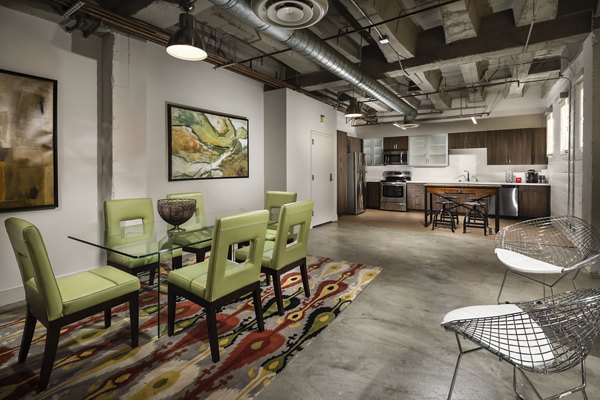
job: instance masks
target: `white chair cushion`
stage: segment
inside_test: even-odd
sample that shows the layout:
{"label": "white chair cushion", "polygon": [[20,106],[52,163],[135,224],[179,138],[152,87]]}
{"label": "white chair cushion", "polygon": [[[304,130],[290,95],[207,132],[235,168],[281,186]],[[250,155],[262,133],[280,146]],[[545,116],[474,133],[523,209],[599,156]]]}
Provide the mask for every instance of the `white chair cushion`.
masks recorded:
{"label": "white chair cushion", "polygon": [[474,337],[471,340],[497,353],[501,354],[516,364],[531,368],[538,368],[554,359],[553,347],[538,323],[533,320],[516,305],[512,304],[502,304],[500,305],[470,306],[451,311],[445,315],[442,321],[442,325],[454,321],[505,316],[513,314],[518,314],[513,317],[502,318],[495,320],[490,320],[485,323],[477,324],[476,330],[466,332]]}
{"label": "white chair cushion", "polygon": [[546,274],[561,274],[563,269],[564,268],[529,257],[513,251],[497,248],[495,252],[499,260],[510,269],[523,273]]}

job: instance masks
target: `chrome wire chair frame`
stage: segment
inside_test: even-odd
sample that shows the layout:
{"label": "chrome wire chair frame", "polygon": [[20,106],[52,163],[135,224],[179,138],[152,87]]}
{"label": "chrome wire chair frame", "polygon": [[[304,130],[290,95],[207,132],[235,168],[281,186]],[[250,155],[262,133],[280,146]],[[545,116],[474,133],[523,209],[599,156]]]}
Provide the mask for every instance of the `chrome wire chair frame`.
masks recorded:
{"label": "chrome wire chair frame", "polygon": [[[517,370],[523,376],[539,400],[552,400],[561,398],[569,394],[579,392],[587,399],[585,391],[586,383],[585,360],[600,332],[600,288],[569,291],[554,296],[533,301],[500,305],[467,307],[449,312],[444,318],[442,325],[446,330],[455,331],[459,352],[447,400],[451,400],[462,355],[478,350],[485,349],[513,365],[513,389],[518,399],[525,399],[517,390]],[[581,385],[544,398],[539,393],[525,373],[529,372],[546,374],[562,372],[579,365],[581,366]],[[464,351],[459,336],[474,342],[478,347]]]}
{"label": "chrome wire chair frame", "polygon": [[[496,256],[507,266],[497,298],[499,305],[502,292],[509,272],[534,281],[543,285],[543,294],[546,298],[546,287],[550,288],[550,293],[554,296],[554,288],[563,278],[569,277],[576,290],[575,280],[582,268],[597,262],[600,257],[600,233],[592,225],[577,217],[571,216],[559,216],[533,219],[514,224],[504,228],[496,235]],[[549,276],[557,276],[548,282],[545,278]]]}

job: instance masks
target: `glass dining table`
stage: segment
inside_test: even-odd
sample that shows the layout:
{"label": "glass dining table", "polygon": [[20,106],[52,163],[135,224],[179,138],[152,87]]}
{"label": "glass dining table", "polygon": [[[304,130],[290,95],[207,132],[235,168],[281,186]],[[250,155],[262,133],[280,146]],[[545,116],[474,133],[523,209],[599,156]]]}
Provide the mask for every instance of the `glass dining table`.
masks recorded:
{"label": "glass dining table", "polygon": [[[212,240],[215,221],[219,218],[240,214],[248,210],[229,210],[205,214],[203,218],[195,218],[188,223],[181,225],[182,231],[171,231],[172,226],[159,219],[151,223],[126,225],[121,227],[119,233],[109,235],[100,224],[80,233],[68,235],[69,238],[107,251],[133,258],[157,258],[160,266],[157,280],[154,285],[143,286],[140,296],[141,331],[147,330],[156,324],[158,337],[166,328],[166,272],[172,269],[173,252],[178,252],[185,247],[201,244]],[[276,222],[271,220],[269,224]]]}

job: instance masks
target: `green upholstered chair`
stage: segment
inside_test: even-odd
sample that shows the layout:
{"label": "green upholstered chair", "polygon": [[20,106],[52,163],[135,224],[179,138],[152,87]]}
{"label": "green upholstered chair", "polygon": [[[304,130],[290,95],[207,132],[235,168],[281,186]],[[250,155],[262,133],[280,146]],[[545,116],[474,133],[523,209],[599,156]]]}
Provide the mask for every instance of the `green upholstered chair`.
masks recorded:
{"label": "green upholstered chair", "polygon": [[[277,191],[267,191],[265,197],[265,209],[269,211],[269,217],[271,221],[277,219],[279,213],[281,208],[284,204],[295,202],[297,201],[297,193],[293,192]],[[274,241],[277,234],[277,223],[268,227],[266,235],[266,240]]]}
{"label": "green upholstered chair", "polygon": [[[218,336],[217,328],[216,313],[219,308],[243,295],[252,292],[254,305],[258,327],[260,331],[264,330],[260,289],[260,277],[261,259],[264,249],[264,239],[269,213],[265,210],[261,210],[218,219],[215,224],[211,256],[208,260],[169,272],[168,277],[168,336],[174,335],[176,300],[176,296],[182,296],[200,305],[205,308],[208,328],[208,332],[211,354],[213,362],[219,361]],[[232,246],[241,242],[249,242],[248,258],[242,264],[227,259],[228,249]]]}
{"label": "green upholstered chair", "polygon": [[140,282],[137,278],[109,266],[104,266],[59,278],[55,277],[41,234],[35,226],[24,220],[16,218],[9,218],[4,222],[13,248],[24,286],[27,306],[26,320],[18,358],[19,364],[26,361],[37,321],[41,322],[47,329],[47,334],[38,390],[45,390],[48,384],[57,351],[60,332],[62,327],[97,313],[104,312],[105,328],[111,327],[111,308],[125,302],[129,302],[132,347],[138,347],[138,323]]}
{"label": "green upholstered chair", "polygon": [[[187,230],[200,229],[205,225],[204,222],[205,214],[203,196],[201,192],[191,192],[187,193],[182,193],[168,194],[166,198],[170,199],[175,198],[192,199],[196,200],[196,210],[194,216],[188,221],[179,227],[183,228]],[[202,262],[204,259],[206,254],[210,249],[212,245],[212,240],[208,239],[199,243],[188,245],[181,243],[184,251],[190,252],[196,254],[196,262]],[[195,239],[202,239],[203,231],[198,231]]]}
{"label": "green upholstered chair", "polygon": [[[263,255],[261,271],[266,274],[268,279],[272,275],[279,315],[284,315],[283,299],[280,278],[282,274],[296,267],[300,267],[304,290],[306,297],[310,296],[306,259],[309,233],[313,207],[313,201],[302,201],[283,205],[279,214],[278,224],[279,228],[274,242],[269,240],[265,244],[265,251]],[[248,255],[248,248],[243,248],[236,251],[236,260],[245,260]],[[289,232],[294,232],[294,240],[289,244]]]}
{"label": "green upholstered chair", "polygon": [[[145,240],[154,233],[151,229],[154,222],[154,212],[151,198],[132,198],[126,199],[105,200],[104,204],[104,215],[107,240],[119,240],[122,233],[121,223],[129,221],[140,220],[144,226],[149,228],[139,235],[140,242]],[[108,252],[107,259],[108,264],[129,273],[135,275],[149,271],[150,273],[149,284],[154,284],[154,276],[159,267],[159,260],[158,255],[136,258],[129,257],[124,255],[113,252]],[[180,267],[182,263],[181,256],[181,250],[172,252],[173,269]],[[132,243],[135,239],[128,237],[127,242]]]}

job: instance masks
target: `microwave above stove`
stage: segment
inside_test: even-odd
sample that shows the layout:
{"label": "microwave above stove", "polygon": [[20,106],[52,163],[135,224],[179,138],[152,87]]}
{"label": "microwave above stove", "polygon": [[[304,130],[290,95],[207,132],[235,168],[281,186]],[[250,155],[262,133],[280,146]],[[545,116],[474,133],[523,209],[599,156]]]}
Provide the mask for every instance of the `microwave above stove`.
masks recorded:
{"label": "microwave above stove", "polygon": [[392,151],[384,151],[383,156],[383,165],[408,165],[408,151],[402,151],[394,150]]}

